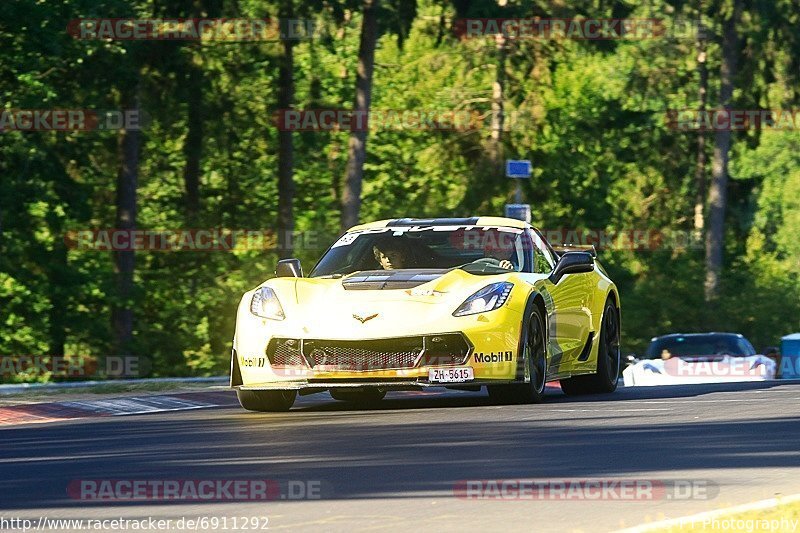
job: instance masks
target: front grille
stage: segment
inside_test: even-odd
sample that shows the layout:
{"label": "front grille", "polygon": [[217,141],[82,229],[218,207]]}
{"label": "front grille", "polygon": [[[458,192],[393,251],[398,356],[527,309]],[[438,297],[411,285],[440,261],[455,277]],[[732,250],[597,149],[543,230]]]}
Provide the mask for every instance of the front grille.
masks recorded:
{"label": "front grille", "polygon": [[317,340],[306,340],[303,344],[303,354],[314,368],[330,370],[375,370],[413,368],[423,349],[423,337],[410,337],[389,339],[349,341]]}
{"label": "front grille", "polygon": [[296,339],[272,339],[268,345],[267,350],[267,356],[271,365],[276,366],[307,366],[300,349],[302,343]]}
{"label": "front grille", "polygon": [[461,333],[449,333],[449,334],[403,337],[369,340],[350,340],[290,339],[272,338],[267,347],[267,356],[272,366],[292,366],[309,367],[319,370],[363,371],[368,370],[406,369],[422,366],[455,365],[464,364],[472,348]]}

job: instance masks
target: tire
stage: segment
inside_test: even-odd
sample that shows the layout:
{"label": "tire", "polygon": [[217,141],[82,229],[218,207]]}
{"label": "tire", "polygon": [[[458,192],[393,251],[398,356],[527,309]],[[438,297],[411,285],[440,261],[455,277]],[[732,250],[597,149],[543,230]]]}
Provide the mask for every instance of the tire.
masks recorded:
{"label": "tire", "polygon": [[615,392],[620,370],[620,343],[619,312],[610,300],[606,302],[603,314],[598,355],[597,370],[595,374],[572,377],[561,381],[561,387],[563,392],[568,395],[598,394]]}
{"label": "tire", "polygon": [[294,390],[260,391],[241,390],[237,390],[237,396],[240,404],[245,410],[260,412],[285,412],[290,410],[298,393]]}
{"label": "tire", "polygon": [[362,405],[367,405],[381,401],[386,396],[386,391],[375,388],[365,388],[361,389],[355,389],[351,390],[347,389],[334,389],[330,390],[331,396],[336,400]]}
{"label": "tire", "polygon": [[544,320],[541,312],[537,306],[533,305],[528,310],[522,326],[519,345],[519,355],[522,359],[522,366],[525,379],[529,378],[529,382],[506,385],[496,385],[487,387],[490,398],[496,403],[509,404],[543,403],[544,399],[547,363]]}

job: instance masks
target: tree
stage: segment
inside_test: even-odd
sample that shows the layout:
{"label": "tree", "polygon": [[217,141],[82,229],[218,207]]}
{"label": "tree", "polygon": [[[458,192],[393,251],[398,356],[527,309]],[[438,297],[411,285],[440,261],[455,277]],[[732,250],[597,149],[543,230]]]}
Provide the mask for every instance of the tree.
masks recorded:
{"label": "tree", "polygon": [[[362,22],[358,55],[358,65],[356,75],[354,113],[364,125],[368,124],[368,118],[371,105],[375,50],[378,36],[378,6],[379,0],[365,0],[362,12]],[[341,227],[343,231],[357,224],[359,220],[364,163],[366,156],[366,145],[368,133],[368,127],[356,127],[350,134],[348,145],[348,158],[341,201]]]}
{"label": "tree", "polygon": [[[697,137],[695,176],[695,193],[694,228],[696,233],[702,236],[705,225],[704,215],[706,196],[706,165],[707,161],[706,150],[706,133],[700,130]],[[696,41],[697,49],[697,68],[699,85],[698,90],[698,111],[701,116],[706,112],[708,87],[707,47],[706,42],[705,28],[702,22],[702,8]]]}
{"label": "tree", "polygon": [[371,107],[376,45],[382,33],[391,32],[397,35],[398,45],[401,47],[415,17],[417,6],[416,0],[386,0],[382,3],[378,0],[363,0],[362,23],[359,41],[358,61],[356,75],[354,111],[355,117],[361,117],[362,128],[357,127],[351,132],[348,142],[348,156],[341,200],[341,209],[340,228],[344,230],[358,223],[360,214],[362,185],[368,133],[368,119]]}
{"label": "tree", "polygon": [[495,78],[492,84],[491,113],[491,134],[489,146],[489,158],[493,172],[499,173],[503,167],[504,152],[502,143],[503,129],[505,122],[504,110],[505,106],[504,97],[505,92],[506,76],[507,39],[501,32],[495,36],[496,53],[495,72]]}
{"label": "tree", "polygon": [[[278,132],[278,222],[277,226],[278,234],[279,257],[284,258],[293,257],[292,233],[294,229],[294,220],[293,207],[295,188],[293,172],[294,168],[294,158],[293,135],[292,130],[281,128]],[[277,102],[278,109],[285,110],[289,109],[293,106],[295,97],[294,76],[294,50],[295,42],[292,35],[284,35],[281,40],[283,54],[279,61],[278,89]],[[279,17],[284,24],[289,22],[294,16],[294,0],[282,0]]]}
{"label": "tree", "polygon": [[200,208],[200,187],[201,165],[204,132],[203,91],[203,82],[204,76],[198,54],[190,53],[187,66],[188,74],[186,78],[187,86],[187,127],[183,150],[185,161],[183,173],[186,202],[186,217],[191,225],[196,224]]}
{"label": "tree", "polygon": [[[282,136],[270,118],[278,108],[336,109],[352,106],[362,26],[361,1],[143,0],[0,1],[0,20],[25,20],[25,25],[0,25],[0,94],[8,109],[120,109],[141,107],[150,118],[142,131],[7,131],[0,134],[0,354],[63,354],[67,356],[130,353],[152,357],[154,375],[217,375],[226,371],[236,310],[243,292],[262,282],[274,269],[278,254],[259,249],[207,252],[98,251],[82,248],[64,236],[87,230],[193,228],[295,228],[295,233],[315,232],[316,242],[295,244],[294,255],[311,264],[339,231],[350,134],[342,131],[306,131]],[[670,234],[692,232],[702,206],[702,178],[711,183],[712,134],[676,130],[664,122],[664,109],[697,109],[699,103],[712,111],[717,105],[724,21],[730,18],[733,0],[669,0],[646,4],[618,1],[424,0],[415,17],[413,0],[379,0],[370,107],[390,110],[467,111],[483,118],[481,126],[464,129],[398,127],[369,132],[358,216],[373,219],[403,215],[424,217],[500,213],[509,195],[509,181],[491,167],[491,152],[534,160],[534,173],[526,187],[536,224],[545,229],[596,229],[602,261],[624,297],[626,349],[638,350],[655,334],[689,328],[721,328],[744,332],[760,346],[797,326],[800,289],[800,158],[796,131],[739,131],[730,147],[724,233],[725,262],[713,311],[704,305],[705,243],[670,243]],[[742,1],[734,74],[735,106],[750,109],[796,109],[800,92],[800,50],[794,0]],[[314,17],[322,29],[313,40],[215,43],[175,40],[74,39],[64,31],[64,21],[77,17],[156,18],[210,16],[254,19],[293,16]],[[705,41],[681,36],[605,40],[508,38],[501,67],[495,37],[464,39],[442,29],[458,18],[579,18],[699,20],[712,29]],[[627,230],[649,230],[665,239],[642,249],[630,249]]]}
{"label": "tree", "polygon": [[[141,140],[141,132],[136,128],[125,128],[120,131],[119,144],[120,166],[117,178],[116,191],[116,230],[131,232],[136,229],[137,205],[137,188]],[[113,252],[117,302],[112,311],[113,342],[116,355],[130,355],[132,351],[134,313],[132,299],[134,287],[135,251],[131,250],[117,250]],[[140,109],[137,83],[128,92],[122,101],[126,108],[138,113]]]}
{"label": "tree", "polygon": [[[723,260],[725,227],[725,216],[727,203],[728,167],[731,143],[731,129],[723,129],[716,132],[712,168],[712,179],[709,191],[709,223],[706,239],[706,276],[704,290],[706,301],[714,300],[718,295]],[[732,8],[723,25],[722,46],[722,61],[720,71],[720,81],[719,112],[730,112],[739,52],[739,39],[737,28],[741,17],[743,5],[742,0],[733,0]]]}

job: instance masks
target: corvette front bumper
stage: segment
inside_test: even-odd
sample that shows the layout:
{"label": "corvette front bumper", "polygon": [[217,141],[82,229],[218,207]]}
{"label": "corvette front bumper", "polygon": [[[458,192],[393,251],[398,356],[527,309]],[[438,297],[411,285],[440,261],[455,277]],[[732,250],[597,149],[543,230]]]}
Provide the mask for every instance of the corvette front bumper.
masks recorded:
{"label": "corvette front bumper", "polygon": [[433,383],[426,380],[372,380],[354,381],[331,380],[327,381],[288,381],[236,386],[235,390],[298,390],[302,396],[304,390],[308,393],[319,392],[324,390],[339,389],[378,388],[384,390],[419,390],[427,388],[442,388],[460,389],[475,388],[488,385],[494,385],[513,382],[513,380],[477,380],[460,383]]}
{"label": "corvette front bumper", "polygon": [[517,355],[522,313],[506,306],[488,313],[461,317],[445,315],[435,321],[422,324],[412,312],[406,320],[384,324],[374,321],[332,334],[328,329],[299,321],[274,321],[257,318],[243,305],[238,315],[234,344],[234,352],[241,380],[232,380],[232,386],[250,388],[254,390],[279,389],[329,388],[339,386],[382,386],[418,388],[450,384],[428,383],[429,370],[433,368],[471,367],[474,372],[474,379],[460,384],[465,385],[489,382],[497,383],[514,379],[517,371]]}

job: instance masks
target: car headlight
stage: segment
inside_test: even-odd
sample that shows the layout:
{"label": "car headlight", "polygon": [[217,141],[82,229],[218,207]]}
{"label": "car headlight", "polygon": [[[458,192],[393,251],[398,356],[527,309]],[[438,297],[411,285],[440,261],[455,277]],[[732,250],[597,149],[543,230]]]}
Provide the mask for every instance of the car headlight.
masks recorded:
{"label": "car headlight", "polygon": [[491,311],[500,307],[506,302],[513,286],[511,282],[498,282],[487,286],[481,289],[466,299],[456,310],[452,315],[458,317]]}
{"label": "car headlight", "polygon": [[283,320],[285,316],[283,309],[274,290],[268,287],[260,287],[253,295],[250,306],[250,311],[255,315],[264,318],[275,320]]}

